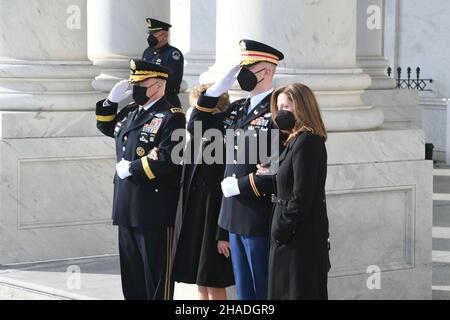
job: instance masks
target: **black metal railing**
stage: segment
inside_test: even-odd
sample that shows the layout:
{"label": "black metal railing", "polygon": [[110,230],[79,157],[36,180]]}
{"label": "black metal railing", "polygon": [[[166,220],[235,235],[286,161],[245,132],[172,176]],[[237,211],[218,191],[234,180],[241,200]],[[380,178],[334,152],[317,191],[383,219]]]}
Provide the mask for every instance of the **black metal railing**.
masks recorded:
{"label": "black metal railing", "polygon": [[[412,68],[410,67],[407,68],[407,78],[402,78],[402,68],[398,66],[397,71],[397,76],[396,80],[398,89],[414,90],[423,91],[431,91],[431,89],[425,89],[429,83],[433,83],[433,79],[421,79],[420,76],[421,71],[420,67],[416,67],[416,75],[414,79],[412,76]],[[387,70],[388,76],[391,77],[393,69],[390,66]]]}

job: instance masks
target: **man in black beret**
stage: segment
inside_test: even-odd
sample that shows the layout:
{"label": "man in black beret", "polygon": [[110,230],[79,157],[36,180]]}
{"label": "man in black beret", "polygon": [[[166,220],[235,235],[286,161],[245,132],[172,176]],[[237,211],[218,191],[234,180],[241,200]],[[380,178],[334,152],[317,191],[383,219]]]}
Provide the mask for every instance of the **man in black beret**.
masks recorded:
{"label": "man in black beret", "polygon": [[170,78],[168,79],[166,87],[166,96],[171,104],[177,107],[181,107],[181,103],[178,97],[183,76],[184,68],[184,57],[180,50],[172,46],[168,43],[169,35],[169,29],[171,25],[162,21],[150,18],[146,19],[148,30],[148,36],[147,40],[149,47],[144,52],[142,58],[144,60],[160,64],[168,68],[171,72]]}
{"label": "man in black beret", "polygon": [[[240,41],[241,55],[241,64],[230,69],[227,74],[218,81],[199,97],[188,124],[188,129],[192,134],[195,121],[201,121],[204,127],[220,129],[224,133],[230,129],[235,131],[235,136],[232,140],[227,138],[225,144],[232,148],[226,148],[227,152],[232,149],[232,163],[226,163],[224,178],[221,184],[223,195],[218,225],[229,232],[233,268],[237,290],[238,299],[244,300],[267,299],[268,277],[269,229],[272,208],[271,197],[273,187],[271,182],[256,175],[257,165],[262,163],[260,155],[254,155],[248,143],[243,146],[239,144],[239,136],[246,137],[255,137],[258,146],[264,143],[270,148],[271,142],[270,132],[274,127],[270,110],[270,101],[273,90],[273,79],[277,65],[284,57],[282,53],[273,47],[257,41],[245,39]],[[220,95],[229,90],[237,79],[242,90],[250,92],[246,98],[235,101],[222,112],[215,112],[214,108],[218,102]]]}
{"label": "man in black beret", "polygon": [[[175,129],[185,129],[185,117],[181,108],[175,107],[168,102],[164,95],[166,83],[169,78],[169,70],[164,66],[141,60],[130,60],[130,80],[122,80],[114,86],[107,99],[98,102],[96,108],[97,127],[104,134],[116,140],[116,173],[114,177],[113,224],[119,226],[119,246],[122,288],[125,299],[173,299],[173,287],[170,272],[173,229],[181,175],[181,166],[171,161],[171,150],[178,143],[170,138]],[[132,94],[134,102],[128,105],[118,112],[118,104],[126,99]],[[155,146],[159,149],[160,158],[155,162],[148,155]]]}

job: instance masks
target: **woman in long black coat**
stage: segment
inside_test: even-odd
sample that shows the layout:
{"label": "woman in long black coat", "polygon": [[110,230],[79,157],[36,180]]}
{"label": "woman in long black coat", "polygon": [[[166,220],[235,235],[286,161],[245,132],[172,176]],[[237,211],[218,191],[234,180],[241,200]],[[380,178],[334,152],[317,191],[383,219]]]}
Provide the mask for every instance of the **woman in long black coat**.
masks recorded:
{"label": "woman in long black coat", "polygon": [[[224,164],[195,164],[192,159],[191,164],[185,164],[183,170],[183,183],[175,225],[175,232],[172,277],[174,281],[193,284],[198,284],[199,299],[222,300],[226,299],[226,293],[225,288],[234,284],[234,279],[229,248],[228,232],[218,227],[218,218],[221,204],[222,194],[219,183],[223,180]],[[209,85],[202,85],[191,92],[190,101],[192,107],[195,103],[200,93],[207,89]],[[217,105],[218,111],[229,104],[228,95],[223,95]],[[210,142],[202,140],[203,148]],[[186,148],[191,151],[191,156],[195,156],[192,148]],[[192,142],[187,145],[193,146]],[[188,129],[193,126],[188,125]],[[191,141],[195,137],[191,136]]]}
{"label": "woman in long black coat", "polygon": [[269,259],[269,299],[328,299],[327,278],[330,267],[329,254],[329,231],[325,195],[325,186],[327,171],[327,154],[325,143],[327,136],[318,105],[313,93],[308,87],[300,84],[293,84],[280,88],[274,92],[272,98],[272,115],[279,128],[289,134],[284,150],[280,156],[279,168],[276,177],[276,194],[273,198],[274,206],[271,228],[271,243]]}

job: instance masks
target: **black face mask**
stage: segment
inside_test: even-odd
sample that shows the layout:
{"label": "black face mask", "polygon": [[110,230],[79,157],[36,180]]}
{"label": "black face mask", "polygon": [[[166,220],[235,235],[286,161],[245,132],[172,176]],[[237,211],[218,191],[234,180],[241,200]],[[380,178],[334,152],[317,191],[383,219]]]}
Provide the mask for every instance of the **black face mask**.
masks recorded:
{"label": "black face mask", "polygon": [[146,94],[147,89],[148,88],[135,85],[133,85],[133,92],[132,97],[133,95],[133,100],[139,105],[144,105],[148,102],[149,98]]}
{"label": "black face mask", "polygon": [[249,91],[249,92],[253,90],[255,90],[254,89],[258,83],[264,80],[264,78],[259,81],[257,79],[256,74],[264,70],[265,68],[262,69],[254,73],[247,68],[242,68],[237,77],[238,82],[242,90]]}
{"label": "black face mask", "polygon": [[147,39],[148,44],[150,47],[154,47],[158,44],[158,40],[153,34],[149,34],[149,35]]}
{"label": "black face mask", "polygon": [[147,88],[148,87],[137,86],[139,85],[133,85],[133,94],[132,92],[133,99],[138,105],[142,106],[146,104],[156,93],[152,94],[149,98],[146,94],[148,88],[152,88],[156,83],[151,86]]}
{"label": "black face mask", "polygon": [[277,125],[280,130],[289,131],[291,131],[295,126],[296,121],[293,113],[289,111],[285,110],[280,110],[282,111],[279,111],[275,119],[275,121]]}

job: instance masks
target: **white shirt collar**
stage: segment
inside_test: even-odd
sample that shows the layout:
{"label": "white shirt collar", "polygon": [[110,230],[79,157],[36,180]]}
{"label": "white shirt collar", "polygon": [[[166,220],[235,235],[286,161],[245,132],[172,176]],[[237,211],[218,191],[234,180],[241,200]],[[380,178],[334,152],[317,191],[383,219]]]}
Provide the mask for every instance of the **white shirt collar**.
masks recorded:
{"label": "white shirt collar", "polygon": [[250,104],[248,110],[248,115],[266,96],[273,92],[274,89],[272,87],[270,90],[263,92],[252,97],[247,97],[250,98]]}
{"label": "white shirt collar", "polygon": [[157,102],[162,98],[160,98],[158,99],[153,101],[146,104],[142,106],[146,112],[149,108],[150,108]]}

